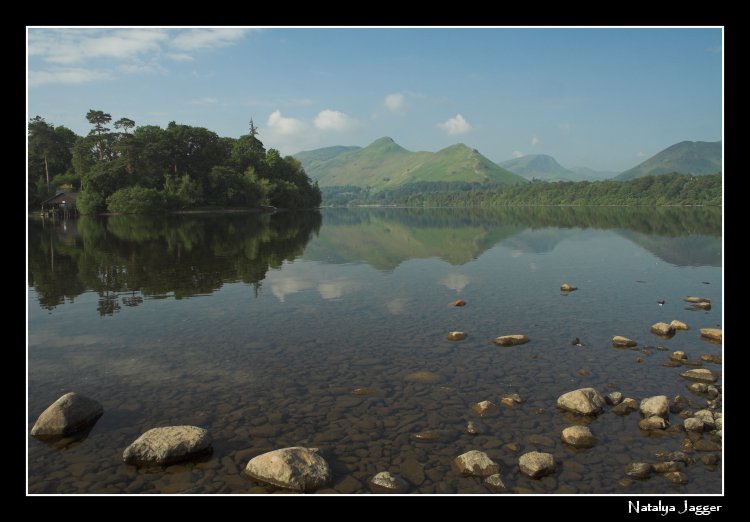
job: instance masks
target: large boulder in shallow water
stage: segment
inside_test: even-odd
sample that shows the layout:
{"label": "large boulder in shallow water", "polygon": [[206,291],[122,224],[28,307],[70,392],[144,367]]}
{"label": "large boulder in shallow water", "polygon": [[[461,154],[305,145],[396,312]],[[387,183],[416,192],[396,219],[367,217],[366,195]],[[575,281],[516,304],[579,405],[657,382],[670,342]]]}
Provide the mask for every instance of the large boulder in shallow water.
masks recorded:
{"label": "large boulder in shallow water", "polygon": [[493,341],[496,345],[507,346],[512,346],[524,344],[529,342],[530,340],[528,337],[522,334],[516,334],[512,335],[508,335],[495,337]]}
{"label": "large boulder in shallow water", "polygon": [[664,418],[669,414],[669,401],[667,397],[663,395],[655,396],[643,399],[640,405],[640,410],[644,417],[649,417],[656,416]]}
{"label": "large boulder in shallow water", "polygon": [[319,455],[317,448],[290,447],[276,450],[262,454],[250,460],[245,469],[245,473],[252,478],[264,483],[301,492],[314,491],[329,483],[332,479],[332,473],[330,467],[323,457]]}
{"label": "large boulder in shallow water", "polygon": [[657,322],[651,326],[650,331],[655,334],[661,336],[670,336],[674,334],[674,328],[669,324],[662,322]]}
{"label": "large boulder in shallow water", "polygon": [[522,455],[519,459],[519,468],[522,473],[532,478],[538,478],[553,473],[555,470],[555,462],[552,454],[533,451]]}
{"label": "large boulder in shallow water", "polygon": [[562,441],[573,447],[581,449],[594,447],[593,446],[598,442],[588,427],[584,426],[569,426],[562,430]]}
{"label": "large boulder in shallow water", "polygon": [[484,452],[475,450],[471,450],[455,458],[453,462],[459,473],[465,476],[469,476],[486,477],[500,472],[500,466],[495,462]]}
{"label": "large boulder in shallow water", "polygon": [[602,411],[602,409],[605,404],[605,399],[598,391],[593,388],[584,388],[568,392],[559,397],[557,401],[557,406],[562,409],[585,415],[595,415]]}
{"label": "large boulder in shallow water", "polygon": [[681,376],[688,379],[700,382],[708,383],[712,383],[717,381],[717,377],[709,370],[702,368],[693,369],[680,373]]}
{"label": "large boulder in shallow water", "polygon": [[46,409],[39,417],[31,430],[31,435],[38,438],[50,438],[70,435],[85,430],[93,425],[103,413],[103,407],[99,402],[73,392],[69,392],[59,398]]}
{"label": "large boulder in shallow water", "polygon": [[637,342],[628,338],[621,336],[614,336],[612,339],[613,346],[618,347],[633,347],[637,346]]}
{"label": "large boulder in shallow water", "polygon": [[144,433],[129,446],[125,450],[123,454],[123,461],[128,464],[141,465],[165,465],[212,453],[212,438],[207,430],[196,426],[170,426],[150,429]]}
{"label": "large boulder in shallow water", "polygon": [[715,341],[722,342],[722,329],[710,328],[702,328],[700,330],[701,336],[709,339]]}

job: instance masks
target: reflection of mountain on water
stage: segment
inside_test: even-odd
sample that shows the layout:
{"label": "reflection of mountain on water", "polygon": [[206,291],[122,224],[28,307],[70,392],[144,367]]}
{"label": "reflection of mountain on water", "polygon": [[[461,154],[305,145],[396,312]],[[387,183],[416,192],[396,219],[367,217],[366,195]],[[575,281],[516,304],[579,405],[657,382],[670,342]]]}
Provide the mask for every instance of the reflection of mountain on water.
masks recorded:
{"label": "reflection of mountain on water", "polygon": [[408,259],[437,257],[453,265],[465,264],[496,244],[522,230],[520,226],[506,224],[494,218],[493,213],[458,211],[451,209],[409,209],[375,208],[371,209],[327,209],[324,214],[324,224],[318,237],[310,243],[304,254],[305,259],[334,263],[364,262],[380,270],[389,271]]}
{"label": "reflection of mountain on water", "polygon": [[720,208],[558,207],[505,207],[492,209],[409,209],[387,208],[326,209],[320,236],[306,248],[305,258],[332,263],[363,262],[381,270],[392,270],[402,262],[414,258],[438,257],[454,265],[466,264],[497,244],[520,252],[543,253],[552,251],[558,243],[578,235],[577,229],[612,229],[670,263],[683,266],[719,265],[721,245],[721,212]]}
{"label": "reflection of mountain on water", "polygon": [[651,236],[629,230],[616,231],[621,235],[649,251],[667,263],[679,266],[710,266],[717,267],[721,266],[722,242],[720,237],[697,235],[674,237]]}
{"label": "reflection of mountain on water", "polygon": [[235,214],[152,217],[140,216],[83,217],[57,224],[35,220],[29,221],[29,285],[35,289],[41,306],[50,309],[89,290],[99,292],[99,314],[109,315],[125,306],[136,306],[142,302],[142,296],[165,297],[170,293],[177,299],[216,291],[226,282],[240,281],[259,286],[269,268],[279,268],[284,260],[292,260],[301,255],[307,242],[320,227],[320,214],[316,212],[282,213],[272,215]]}

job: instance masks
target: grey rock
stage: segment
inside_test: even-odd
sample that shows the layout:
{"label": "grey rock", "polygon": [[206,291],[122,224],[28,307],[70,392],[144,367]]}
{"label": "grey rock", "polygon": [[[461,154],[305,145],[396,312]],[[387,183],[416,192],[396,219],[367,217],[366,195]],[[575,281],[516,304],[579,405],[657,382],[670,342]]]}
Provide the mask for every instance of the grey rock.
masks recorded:
{"label": "grey rock", "polygon": [[701,432],[704,430],[704,424],[702,420],[698,418],[693,417],[685,419],[683,424],[686,431],[690,431]]}
{"label": "grey rock", "polygon": [[663,473],[679,471],[684,468],[684,463],[675,461],[668,461],[652,464],[652,468],[655,473],[663,474]]}
{"label": "grey rock", "polygon": [[684,351],[674,351],[668,356],[670,360],[677,361],[681,361],[687,359],[687,356]]}
{"label": "grey rock", "polygon": [[465,332],[459,331],[452,331],[447,334],[447,339],[453,341],[458,341],[466,339],[467,335]]}
{"label": "grey rock", "polygon": [[625,473],[628,477],[640,479],[645,479],[649,477],[651,473],[652,469],[650,464],[641,462],[634,462],[627,465],[625,469]]}
{"label": "grey rock", "polygon": [[639,406],[637,400],[630,398],[624,398],[623,401],[612,409],[613,412],[618,415],[625,415],[630,413],[630,412],[638,410]]}
{"label": "grey rock", "polygon": [[688,379],[700,382],[713,383],[717,381],[717,377],[709,370],[702,368],[698,368],[696,369],[692,369],[685,372],[680,373],[681,376]]}
{"label": "grey rock", "polygon": [[488,476],[484,481],[484,484],[492,491],[497,492],[501,492],[506,491],[506,487],[502,480],[501,475],[499,473]]}
{"label": "grey rock", "polygon": [[667,416],[669,412],[669,401],[667,397],[663,395],[646,398],[641,401],[640,408],[641,413],[646,417],[658,416],[663,418]]}
{"label": "grey rock", "polygon": [[493,403],[489,401],[485,400],[475,404],[472,407],[472,411],[483,417],[491,415],[497,411],[497,406]]}
{"label": "grey rock", "polygon": [[702,328],[700,330],[701,336],[709,339],[715,341],[722,342],[722,330],[714,328]]}
{"label": "grey rock", "polygon": [[637,342],[628,338],[621,336],[614,336],[612,339],[613,346],[618,347],[633,347],[637,346]]}
{"label": "grey rock", "polygon": [[466,432],[471,435],[479,435],[481,432],[480,426],[478,424],[473,421],[469,421],[466,428]]}
{"label": "grey rock", "polygon": [[564,292],[571,292],[577,290],[577,287],[574,286],[568,283],[563,283],[561,286],[560,290]]}
{"label": "grey rock", "polygon": [[455,458],[453,462],[459,473],[465,476],[474,476],[483,477],[492,475],[500,472],[500,466],[495,462],[484,452],[476,450],[471,450]]}
{"label": "grey rock", "polygon": [[685,323],[681,321],[677,320],[674,320],[670,322],[670,326],[675,330],[689,330],[690,327]]}
{"label": "grey rock", "polygon": [[677,471],[665,473],[662,476],[674,484],[678,484],[683,485],[689,482],[687,475],[681,472]]}
{"label": "grey rock", "polygon": [[710,430],[716,428],[715,417],[712,411],[705,409],[694,412],[693,417],[702,421],[706,427]]}
{"label": "grey rock", "polygon": [[512,335],[508,335],[495,337],[493,341],[496,345],[507,346],[512,346],[524,344],[529,342],[530,340],[527,336],[520,334],[516,334]]}
{"label": "grey rock", "polygon": [[611,405],[616,406],[623,402],[623,397],[622,393],[618,391],[615,391],[608,394],[605,398],[606,402]]}
{"label": "grey rock", "polygon": [[606,400],[598,391],[593,388],[582,388],[561,395],[557,400],[557,406],[561,409],[584,415],[595,415],[601,412]]}
{"label": "grey rock", "polygon": [[596,444],[597,440],[587,426],[569,426],[562,430],[562,441],[573,447],[583,449],[592,447]]}
{"label": "grey rock", "polygon": [[370,479],[369,484],[373,492],[380,493],[406,493],[410,488],[409,484],[402,478],[389,472],[384,471],[378,473]]}
{"label": "grey rock", "polygon": [[689,296],[684,298],[684,301],[691,303],[710,303],[711,301],[710,299],[702,297]]}
{"label": "grey rock", "polygon": [[301,492],[313,491],[330,483],[332,479],[331,469],[327,462],[318,452],[317,448],[289,447],[265,453],[250,460],[245,469],[245,473],[252,478],[264,483]]}
{"label": "grey rock", "polygon": [[73,392],[69,392],[60,397],[46,409],[38,418],[31,430],[30,435],[39,438],[50,438],[70,435],[85,430],[93,425],[103,413],[103,408],[100,403],[92,399]]}
{"label": "grey rock", "polygon": [[652,325],[650,329],[651,332],[657,335],[664,336],[669,336],[674,334],[674,330],[671,325],[663,322],[659,322]]}
{"label": "grey rock", "polygon": [[522,455],[519,459],[519,468],[521,472],[532,478],[538,478],[553,473],[555,470],[555,462],[552,454],[533,451]]}
{"label": "grey rock", "polygon": [[193,426],[171,426],[150,429],[144,433],[123,451],[123,461],[128,464],[141,465],[148,465],[155,464],[166,465],[210,453],[212,449],[211,445],[212,439],[208,431],[202,428]]}
{"label": "grey rock", "polygon": [[661,417],[655,416],[642,419],[639,423],[639,428],[646,431],[658,430],[662,430],[666,429],[667,425],[665,420]]}
{"label": "grey rock", "polygon": [[688,388],[691,392],[699,394],[702,393],[706,393],[708,390],[708,386],[706,383],[700,382],[696,382],[689,385],[688,384]]}

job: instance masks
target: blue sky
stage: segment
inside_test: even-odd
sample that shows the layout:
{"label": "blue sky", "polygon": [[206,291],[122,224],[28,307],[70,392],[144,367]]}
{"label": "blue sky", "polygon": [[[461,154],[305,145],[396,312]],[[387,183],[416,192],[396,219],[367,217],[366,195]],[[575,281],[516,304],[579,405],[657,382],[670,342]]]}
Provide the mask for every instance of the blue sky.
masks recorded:
{"label": "blue sky", "polygon": [[28,113],[85,135],[90,127],[84,116],[89,109],[104,110],[115,118],[128,117],[140,124],[166,125],[169,121],[205,127],[227,137],[245,134],[252,117],[266,146],[288,154],[330,145],[365,145],[386,135],[408,149],[434,151],[461,141],[498,162],[523,154],[548,153],[566,167],[585,166],[599,170],[622,171],[681,140],[715,141],[722,138],[722,31],[717,28],[545,28],[259,28],[109,28],[28,28]]}

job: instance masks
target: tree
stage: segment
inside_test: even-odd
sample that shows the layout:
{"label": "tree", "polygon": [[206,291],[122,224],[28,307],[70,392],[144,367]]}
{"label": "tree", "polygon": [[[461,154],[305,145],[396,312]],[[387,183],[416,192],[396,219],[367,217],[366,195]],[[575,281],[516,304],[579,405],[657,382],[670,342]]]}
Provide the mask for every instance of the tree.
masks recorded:
{"label": "tree", "polygon": [[104,159],[105,148],[103,139],[110,129],[103,126],[111,121],[112,118],[110,114],[91,109],[86,115],[87,120],[95,127],[90,131],[89,135],[95,135],[97,138],[97,147],[100,161]]}
{"label": "tree", "polygon": [[123,128],[125,133],[127,134],[129,129],[135,127],[135,121],[128,118],[121,118],[114,123],[114,127],[117,129]]}
{"label": "tree", "polygon": [[28,126],[29,142],[29,162],[30,172],[32,169],[32,160],[42,158],[46,177],[47,192],[50,188],[49,156],[54,153],[55,145],[54,127],[48,123],[38,115],[31,119]]}

